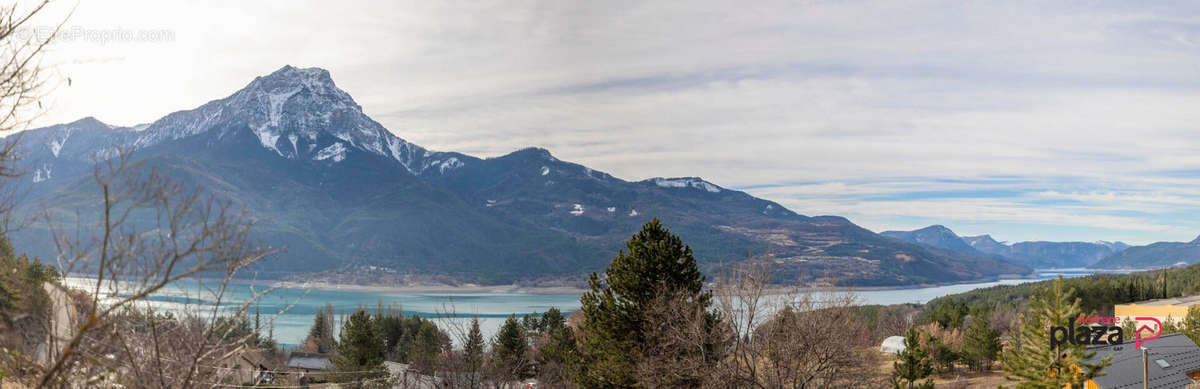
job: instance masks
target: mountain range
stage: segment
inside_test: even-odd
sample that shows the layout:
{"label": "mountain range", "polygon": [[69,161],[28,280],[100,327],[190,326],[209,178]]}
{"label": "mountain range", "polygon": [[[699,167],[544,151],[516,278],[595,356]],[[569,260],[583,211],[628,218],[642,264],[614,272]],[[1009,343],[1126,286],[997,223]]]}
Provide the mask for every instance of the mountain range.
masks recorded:
{"label": "mountain range", "polygon": [[[28,192],[26,215],[43,211],[71,220],[71,215],[94,216],[98,202],[91,175],[94,161],[112,156],[118,149],[133,149],[145,168],[157,169],[178,182],[198,187],[247,209],[258,222],[255,236],[287,251],[253,269],[256,277],[275,279],[315,277],[345,282],[388,284],[411,282],[552,284],[581,281],[588,272],[602,270],[629,237],[654,216],[690,244],[704,269],[751,258],[773,261],[780,282],[852,285],[903,285],[974,280],[1029,273],[1029,268],[997,257],[885,238],[838,216],[804,216],[775,203],[695,177],[659,178],[631,181],[554,157],[546,149],[526,148],[495,158],[480,158],[460,153],[432,151],[400,138],[374,120],[323,69],[286,67],[256,79],[232,95],[137,126],[112,126],[93,118],[22,132],[19,146],[28,175],[22,178]],[[19,249],[44,257],[56,255],[45,223],[35,223],[13,233]]]}
{"label": "mountain range", "polygon": [[1093,264],[1089,267],[1099,269],[1145,269],[1149,268],[1183,266],[1194,264],[1200,262],[1200,237],[1188,242],[1158,242],[1143,246],[1132,247]]}
{"label": "mountain range", "polygon": [[955,250],[960,252],[998,257],[1014,263],[1034,268],[1079,268],[1091,266],[1104,259],[1127,250],[1130,246],[1122,242],[1057,242],[1035,241],[1018,242],[1010,244],[997,241],[989,235],[969,236],[961,237],[945,226],[934,225],[911,231],[886,231],[879,233],[884,236],[909,242]]}

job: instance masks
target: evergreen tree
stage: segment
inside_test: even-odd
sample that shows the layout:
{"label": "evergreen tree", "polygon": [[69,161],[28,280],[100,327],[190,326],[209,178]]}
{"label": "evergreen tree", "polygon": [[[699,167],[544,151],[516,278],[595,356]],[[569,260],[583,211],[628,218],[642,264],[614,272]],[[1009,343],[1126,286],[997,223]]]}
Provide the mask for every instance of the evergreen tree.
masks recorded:
{"label": "evergreen tree", "polygon": [[478,318],[473,318],[471,326],[464,347],[464,366],[468,375],[469,385],[470,388],[476,388],[480,384],[479,380],[484,356],[484,340],[480,328]]}
{"label": "evergreen tree", "polygon": [[1183,328],[1182,332],[1196,344],[1200,344],[1200,307],[1196,306],[1189,307],[1189,309],[1187,314],[1183,320],[1182,324]]}
{"label": "evergreen tree", "polygon": [[1001,348],[999,333],[989,327],[989,324],[982,312],[974,317],[964,335],[963,344],[963,353],[967,361],[973,366],[982,370],[988,370]]}
{"label": "evergreen tree", "polygon": [[1074,289],[1065,290],[1061,275],[1049,289],[1044,289],[1031,297],[1027,311],[1021,315],[1018,326],[1012,331],[1012,339],[1002,353],[1002,363],[1008,379],[1019,382],[1017,388],[1047,388],[1082,387],[1087,380],[1102,375],[1102,370],[1111,363],[1111,357],[1107,357],[1098,363],[1085,362],[1096,354],[1087,351],[1084,345],[1075,345],[1065,342],[1052,349],[1048,337],[1051,326],[1073,326],[1076,318],[1080,313],[1080,299],[1075,297]]}
{"label": "evergreen tree", "polygon": [[433,371],[436,367],[439,359],[443,352],[449,348],[449,337],[431,321],[412,316],[413,320],[420,323],[416,326],[415,336],[412,341],[407,347],[405,354],[414,368],[424,371]]}
{"label": "evergreen tree", "polygon": [[448,350],[450,343],[449,335],[436,326],[432,321],[424,319],[415,314],[406,318],[401,310],[381,307],[376,310],[375,320],[380,329],[384,340],[387,360],[411,364],[414,369],[421,370],[427,370],[433,368],[443,351]]}
{"label": "evergreen tree", "polygon": [[317,310],[314,317],[314,322],[305,341],[306,344],[312,344],[314,349],[308,351],[319,353],[327,353],[332,352],[334,347],[333,312],[332,306],[327,304],[325,308]]}
{"label": "evergreen tree", "polygon": [[1138,333],[1138,321],[1136,321],[1131,317],[1127,319],[1121,318],[1121,332],[1126,340],[1134,339],[1134,334]]}
{"label": "evergreen tree", "polygon": [[256,340],[254,337],[254,332],[249,320],[243,311],[235,314],[216,318],[213,325],[213,331],[224,340],[232,342],[245,344],[249,346],[256,346]]}
{"label": "evergreen tree", "polygon": [[941,372],[952,372],[954,368],[954,364],[960,359],[960,353],[958,352],[938,338],[930,336],[928,339],[928,350],[937,369]]}
{"label": "evergreen tree", "polygon": [[897,355],[897,359],[893,365],[893,372],[892,383],[895,388],[909,388],[930,389],[934,387],[932,379],[928,379],[922,384],[915,384],[919,380],[927,377],[932,373],[933,368],[929,360],[928,351],[921,346],[920,334],[916,328],[910,328],[905,335],[904,345],[905,349]]}
{"label": "evergreen tree", "polygon": [[524,327],[514,314],[509,316],[496,335],[492,347],[492,369],[494,376],[502,382],[508,382],[528,378],[533,375],[529,355],[529,350]]}
{"label": "evergreen tree", "polygon": [[579,357],[575,336],[572,329],[566,326],[566,319],[558,309],[551,308],[541,316],[539,324],[540,335],[536,345],[535,359],[538,365],[537,378],[542,384],[552,387],[565,387],[571,384],[571,366],[576,365]]}
{"label": "evergreen tree", "polygon": [[644,343],[644,314],[647,304],[664,293],[682,293],[694,296],[693,301],[708,309],[712,295],[702,290],[704,279],[697,267],[692,251],[678,236],[673,235],[655,218],[643,226],[640,232],[633,236],[606,269],[604,279],[593,272],[589,279],[589,290],[581,296],[581,308],[584,318],[581,328],[584,338],[584,356],[580,361],[577,382],[583,387],[628,388],[636,385],[633,373],[640,345]]}
{"label": "evergreen tree", "polygon": [[1174,333],[1182,332],[1181,323],[1182,325],[1182,320],[1177,320],[1168,315],[1162,322],[1160,334],[1164,335]]}
{"label": "evergreen tree", "polygon": [[337,371],[345,373],[339,376],[348,382],[361,384],[363,380],[381,377],[384,372],[383,362],[386,350],[382,334],[375,322],[366,309],[359,309],[349,316],[342,329],[336,347],[336,352],[331,359]]}
{"label": "evergreen tree", "polygon": [[263,337],[262,330],[263,329],[260,312],[260,307],[257,301],[255,305],[254,320],[254,334],[253,334],[255,346],[259,347],[263,347],[267,342]]}
{"label": "evergreen tree", "polygon": [[[0,318],[7,321],[22,317],[46,317],[49,312],[50,299],[42,285],[45,282],[57,282],[59,276],[57,270],[51,265],[41,263],[36,257],[31,259],[25,254],[17,255],[6,235],[0,230],[0,270],[0,306]],[[32,339],[43,335],[29,334]],[[35,330],[32,328],[25,328],[21,331]],[[39,327],[36,331],[44,330]]]}

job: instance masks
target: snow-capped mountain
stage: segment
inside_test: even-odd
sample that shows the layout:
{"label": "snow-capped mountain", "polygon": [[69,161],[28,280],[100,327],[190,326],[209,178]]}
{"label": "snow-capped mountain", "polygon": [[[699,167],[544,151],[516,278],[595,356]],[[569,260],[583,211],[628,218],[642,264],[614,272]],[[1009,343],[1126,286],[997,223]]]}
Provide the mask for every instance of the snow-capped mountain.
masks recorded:
{"label": "snow-capped mountain", "polygon": [[[968,280],[1027,272],[1026,268],[976,255],[969,255],[883,238],[837,216],[804,217],[776,203],[694,177],[627,181],[587,167],[555,158],[547,149],[529,148],[486,160],[455,152],[433,152],[400,138],[363,113],[362,108],[321,69],[285,66],[228,96],[185,111],[175,112],[151,123],[127,127],[109,125],[92,118],[25,132],[20,135],[32,203],[65,213],[89,209],[95,200],[88,193],[93,162],[132,148],[147,168],[159,169],[181,183],[197,186],[247,208],[258,221],[258,236],[265,241],[288,249],[279,259],[259,266],[259,277],[281,277],[321,271],[369,277],[385,274],[430,275],[448,280],[493,283],[554,279],[581,279],[586,273],[602,269],[640,225],[656,216],[690,244],[703,264],[727,263],[752,257],[773,260],[788,281],[875,285],[894,285]],[[23,250],[48,258],[55,254],[43,226],[35,225],[16,237]],[[390,270],[364,275],[346,271],[359,265]]]}
{"label": "snow-capped mountain", "polygon": [[[51,158],[40,158],[49,166],[61,157],[90,161],[96,156],[112,152],[118,147],[145,149],[168,142],[205,134],[215,140],[233,136],[238,131],[250,131],[261,147],[287,159],[331,163],[343,162],[353,149],[392,159],[401,167],[415,174],[431,171],[441,173],[461,166],[464,162],[453,154],[432,152],[398,137],[367,116],[349,94],[337,87],[326,70],[317,68],[300,69],[288,65],[270,74],[255,78],[246,87],[227,97],[209,102],[195,109],[175,112],[151,123],[130,127],[119,127],[105,124],[93,118],[86,118],[73,123],[46,128],[52,133],[39,138]],[[80,146],[67,149],[73,153],[60,155],[68,143]],[[87,133],[84,139],[72,139],[72,134]]]}

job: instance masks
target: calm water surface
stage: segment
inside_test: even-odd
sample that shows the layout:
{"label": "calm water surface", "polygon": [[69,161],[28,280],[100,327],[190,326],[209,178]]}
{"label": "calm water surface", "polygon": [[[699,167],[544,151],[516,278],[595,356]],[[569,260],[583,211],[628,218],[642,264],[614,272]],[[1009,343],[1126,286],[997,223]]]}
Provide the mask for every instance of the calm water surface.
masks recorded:
{"label": "calm water surface", "polygon": [[[327,304],[333,305],[336,313],[344,312],[349,313],[361,306],[374,307],[380,304],[401,309],[406,316],[413,315],[439,320],[443,326],[463,324],[471,317],[480,317],[483,334],[489,338],[509,315],[542,312],[554,307],[566,312],[577,310],[579,305],[579,294],[473,293],[392,293],[388,292],[309,290],[294,288],[279,288],[259,299],[257,305],[264,321],[273,320],[275,339],[283,345],[298,345],[307,334],[315,312]],[[934,298],[997,285],[1009,285],[1053,278],[1060,274],[1067,278],[1095,274],[1090,269],[1049,269],[1037,270],[1036,277],[920,288],[853,291],[863,304],[877,304],[924,303]],[[193,311],[203,306],[212,307],[215,293],[193,283],[184,282],[165,289],[151,298],[149,304],[157,309],[174,312]],[[256,292],[262,292],[265,288],[237,284],[228,290],[219,305],[232,308],[239,306]],[[72,277],[67,279],[67,283],[90,291],[95,285],[94,279]],[[254,306],[249,311],[253,314]]]}

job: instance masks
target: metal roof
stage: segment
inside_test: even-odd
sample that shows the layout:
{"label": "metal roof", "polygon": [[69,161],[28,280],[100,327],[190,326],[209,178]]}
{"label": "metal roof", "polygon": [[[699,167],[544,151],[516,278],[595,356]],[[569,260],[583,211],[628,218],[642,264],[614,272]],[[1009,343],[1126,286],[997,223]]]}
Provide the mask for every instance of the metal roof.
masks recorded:
{"label": "metal roof", "polygon": [[297,353],[292,353],[287,363],[287,367],[294,368],[316,370],[324,370],[332,368],[332,364],[327,356],[317,354]]}
{"label": "metal roof", "polygon": [[[1149,388],[1171,389],[1182,388],[1194,382],[1187,376],[1188,372],[1200,370],[1200,348],[1182,333],[1172,333],[1144,343],[1143,347],[1149,350]],[[1103,370],[1104,375],[1093,380],[1103,389],[1129,389],[1142,388],[1143,380],[1143,364],[1141,351],[1137,349],[1132,341],[1116,345],[1096,346],[1087,348],[1097,354],[1088,361],[1095,362],[1107,356],[1112,355],[1112,365]],[[1162,359],[1169,366],[1165,368],[1155,362]]]}
{"label": "metal roof", "polygon": [[1151,306],[1188,306],[1200,304],[1200,295],[1194,295],[1192,296],[1185,296],[1134,302],[1126,304],[1116,304],[1119,305],[1128,305]]}

